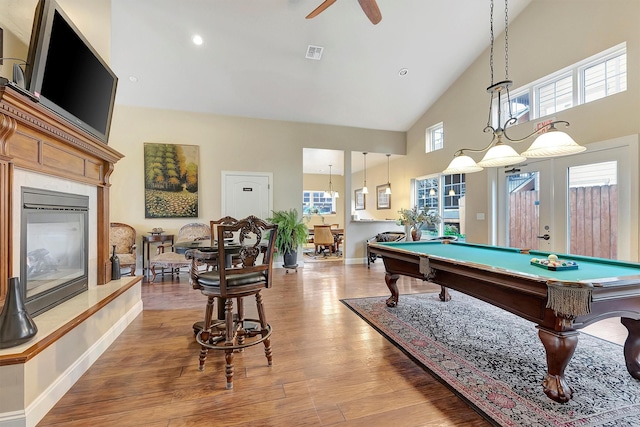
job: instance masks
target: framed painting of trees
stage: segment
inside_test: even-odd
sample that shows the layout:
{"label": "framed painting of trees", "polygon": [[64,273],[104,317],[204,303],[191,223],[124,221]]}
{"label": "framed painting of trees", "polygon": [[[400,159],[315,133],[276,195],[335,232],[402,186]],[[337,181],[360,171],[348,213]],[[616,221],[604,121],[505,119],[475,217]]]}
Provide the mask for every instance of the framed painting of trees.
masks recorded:
{"label": "framed painting of trees", "polygon": [[198,217],[198,172],[199,146],[186,145],[151,143],[144,143],[145,197],[145,218],[167,218]]}

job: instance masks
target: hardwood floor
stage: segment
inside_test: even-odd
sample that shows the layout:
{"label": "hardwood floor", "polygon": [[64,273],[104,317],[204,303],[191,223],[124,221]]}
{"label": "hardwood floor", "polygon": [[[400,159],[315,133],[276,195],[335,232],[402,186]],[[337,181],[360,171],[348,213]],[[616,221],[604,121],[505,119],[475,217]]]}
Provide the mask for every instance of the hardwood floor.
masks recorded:
{"label": "hardwood floor", "polygon": [[[192,324],[203,316],[205,297],[190,287],[185,273],[176,281],[158,278],[153,285],[143,284],[144,310],[90,369],[79,380],[38,425],[93,426],[341,426],[490,426],[476,412],[343,305],[340,298],[371,296],[388,297],[382,262],[377,262],[367,269],[366,265],[343,265],[335,263],[308,264],[296,272],[275,269],[274,287],[263,292],[267,316],[274,330],[272,337],[273,366],[268,368],[262,346],[251,347],[235,357],[234,391],[225,390],[224,356],[210,351],[204,373],[197,370],[199,348],[193,337]],[[398,284],[401,293],[414,293],[440,289],[425,282],[401,277]],[[254,303],[250,299],[244,304],[249,308]],[[250,309],[247,317],[255,315]]]}

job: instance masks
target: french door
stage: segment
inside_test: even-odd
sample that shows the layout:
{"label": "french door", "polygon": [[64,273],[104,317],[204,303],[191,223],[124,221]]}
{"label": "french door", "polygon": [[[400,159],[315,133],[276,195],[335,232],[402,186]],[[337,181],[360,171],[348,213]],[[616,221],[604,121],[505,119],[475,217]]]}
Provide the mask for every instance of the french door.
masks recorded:
{"label": "french door", "polygon": [[499,245],[536,249],[552,252],[638,261],[638,160],[637,135],[589,145],[589,151],[576,155],[537,161],[528,160],[524,165],[516,166],[497,178],[497,225],[497,236]]}

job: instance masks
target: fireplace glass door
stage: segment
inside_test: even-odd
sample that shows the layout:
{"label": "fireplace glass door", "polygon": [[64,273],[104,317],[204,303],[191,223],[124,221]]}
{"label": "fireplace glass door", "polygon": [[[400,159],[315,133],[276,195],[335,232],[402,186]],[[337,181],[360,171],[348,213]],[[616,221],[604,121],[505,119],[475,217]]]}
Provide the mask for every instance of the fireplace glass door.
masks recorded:
{"label": "fireplace glass door", "polygon": [[87,252],[88,240],[88,198],[84,196],[29,189],[24,189],[23,194],[22,227],[21,266],[22,284],[28,311],[32,314],[38,314],[86,290],[88,285],[88,256]]}

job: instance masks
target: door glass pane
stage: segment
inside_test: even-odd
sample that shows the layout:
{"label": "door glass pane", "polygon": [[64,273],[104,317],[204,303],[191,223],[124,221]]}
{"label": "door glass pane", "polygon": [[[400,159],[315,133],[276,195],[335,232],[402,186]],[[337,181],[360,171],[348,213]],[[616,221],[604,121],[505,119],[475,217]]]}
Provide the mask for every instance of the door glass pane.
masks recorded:
{"label": "door glass pane", "polygon": [[570,254],[582,255],[613,259],[617,259],[617,214],[618,210],[617,171],[617,161],[612,161],[571,167],[569,167],[569,221]]}
{"label": "door glass pane", "polygon": [[539,249],[539,243],[537,238],[539,226],[539,172],[527,172],[507,176],[508,210],[508,246],[520,248]]}

